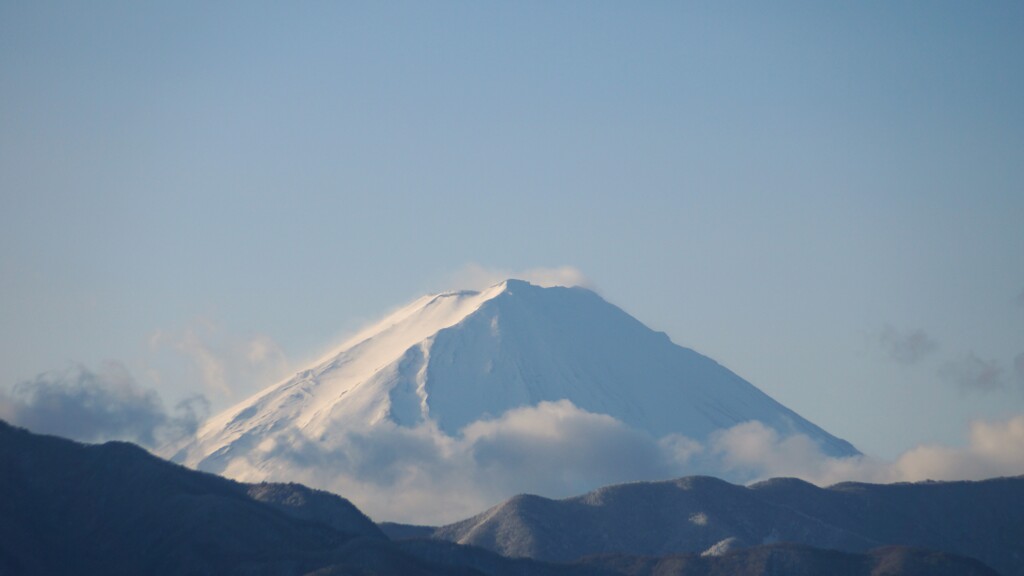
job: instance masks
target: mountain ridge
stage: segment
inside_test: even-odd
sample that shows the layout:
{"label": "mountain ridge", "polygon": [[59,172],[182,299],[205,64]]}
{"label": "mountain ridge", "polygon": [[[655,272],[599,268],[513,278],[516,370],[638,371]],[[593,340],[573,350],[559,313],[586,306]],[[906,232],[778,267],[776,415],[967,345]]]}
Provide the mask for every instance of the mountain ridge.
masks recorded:
{"label": "mountain ridge", "polygon": [[[897,545],[945,551],[979,559],[1008,576],[1024,576],[1024,557],[1020,544],[1024,539],[1024,475],[986,480],[881,484],[845,482],[822,488],[795,478],[775,478],[748,486],[738,486],[713,477],[695,476],[660,482],[633,482],[605,487],[574,497],[557,500],[521,494],[473,517],[433,529],[427,537],[487,548],[503,555],[566,562],[596,554],[663,557],[675,554],[714,553],[717,545],[731,551],[782,541],[861,554],[883,546]],[[425,537],[429,532],[423,527],[405,530],[412,537]],[[383,526],[388,535],[401,534],[401,527]]]}
{"label": "mountain ridge", "polygon": [[[682,576],[700,575],[763,576],[782,564],[792,576],[842,570],[850,576],[945,576],[995,576],[992,570],[971,559],[941,552],[900,548],[867,554],[838,556],[830,551],[776,545],[735,551],[716,557],[679,556],[660,559],[616,556],[563,564],[506,558],[485,549],[431,540],[391,542],[356,508],[341,497],[293,484],[243,484],[167,462],[132,444],[122,442],[88,445],[57,437],[36,434],[0,422],[0,529],[0,576],[40,576],[52,574],[152,574],[324,576],[330,575],[433,576]],[[878,567],[894,563],[896,568],[880,572]]]}

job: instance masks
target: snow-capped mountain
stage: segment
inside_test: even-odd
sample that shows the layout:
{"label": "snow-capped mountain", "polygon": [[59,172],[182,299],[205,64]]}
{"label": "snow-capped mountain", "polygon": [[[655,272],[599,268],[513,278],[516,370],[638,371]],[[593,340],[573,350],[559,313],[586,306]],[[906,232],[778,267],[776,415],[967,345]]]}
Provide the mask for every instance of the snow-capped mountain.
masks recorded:
{"label": "snow-capped mountain", "polygon": [[610,417],[630,429],[655,439],[679,435],[703,443],[716,431],[755,419],[784,436],[801,433],[814,441],[825,455],[854,456],[857,450],[777,402],[717,362],[672,342],[664,333],[655,332],[590,290],[577,287],[541,287],[510,279],[482,291],[451,292],[422,297],[362,331],[313,366],[208,420],[189,444],[176,450],[175,459],[190,466],[247,480],[289,480],[290,467],[316,458],[283,453],[282,445],[305,451],[334,446],[348,434],[365,434],[376,428],[424,430],[456,440],[473,422],[490,421],[514,410],[549,402],[568,402],[582,412]]}

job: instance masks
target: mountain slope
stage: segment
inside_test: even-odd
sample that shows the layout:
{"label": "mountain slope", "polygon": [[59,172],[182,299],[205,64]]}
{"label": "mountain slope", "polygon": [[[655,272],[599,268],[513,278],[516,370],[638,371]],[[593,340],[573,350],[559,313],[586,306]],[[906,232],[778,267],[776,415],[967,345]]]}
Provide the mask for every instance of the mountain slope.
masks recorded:
{"label": "mountain slope", "polygon": [[[734,576],[761,576],[783,563],[789,574],[824,573],[866,576],[877,574],[871,567],[880,564],[865,555],[843,555],[812,549],[755,548],[714,558],[678,557],[660,559],[615,557],[593,558],[568,565],[502,557],[488,550],[432,540],[395,543],[386,539],[361,513],[342,498],[298,485],[245,485],[162,461],[134,445],[118,442],[89,446],[58,438],[34,434],[0,423],[0,576],[171,574],[309,575],[454,576],[602,576],[729,573]],[[899,549],[882,555],[893,569],[884,573],[893,576],[952,574],[992,576],[992,572],[968,560],[946,554]],[[927,559],[930,571],[922,572],[920,558]]]}
{"label": "mountain slope", "polygon": [[[69,574],[298,574],[331,565],[352,567],[351,547],[372,549],[391,544],[361,512],[342,498],[295,485],[245,485],[162,461],[135,445],[119,442],[87,446],[59,438],[35,435],[0,422],[0,570],[0,575]],[[393,548],[384,552],[407,568],[389,573],[435,575],[452,573],[450,569],[434,568]],[[303,502],[316,502],[320,519],[308,519]]]}
{"label": "mountain slope", "polygon": [[734,551],[715,556],[691,554],[660,557],[645,557],[606,554],[584,558],[570,564],[539,563],[525,559],[504,558],[479,548],[461,546],[426,540],[411,540],[398,543],[402,550],[425,561],[450,565],[456,563],[495,576],[556,576],[560,575],[615,576],[798,576],[998,576],[995,571],[976,560],[940,552],[902,547],[884,547],[864,553],[847,553],[788,544],[774,544]]}
{"label": "mountain slope", "polygon": [[1024,476],[973,482],[934,482],[881,485],[846,483],[823,489],[796,479],[775,479],[744,488],[709,477],[690,477],[668,482],[636,483],[607,487],[578,497],[555,501],[533,496],[517,496],[473,518],[436,529],[431,537],[488,548],[508,556],[563,561],[604,553],[655,556],[742,548],[775,542],[795,542],[820,548],[862,552],[887,545],[920,547],[977,558],[1008,576],[1024,576]]}
{"label": "mountain slope", "polygon": [[[826,455],[839,456],[857,455],[855,448],[797,415],[715,361],[672,343],[666,335],[653,331],[591,291],[581,288],[543,288],[511,279],[481,292],[455,292],[423,297],[356,335],[315,365],[210,419],[191,442],[165,453],[192,467],[250,481],[295,478],[295,451],[331,453],[332,465],[345,458],[337,454],[348,438],[382,426],[427,431],[443,443],[464,433],[468,426],[545,402],[567,402],[584,413],[602,414],[652,439],[675,435],[704,442],[715,431],[755,419],[784,435],[803,434],[811,438]],[[371,476],[360,481],[376,483]]]}
{"label": "mountain slope", "polygon": [[719,556],[695,555],[659,557],[602,556],[584,559],[580,564],[616,570],[627,576],[777,576],[892,576],[896,574],[924,576],[996,576],[996,572],[979,561],[939,552],[901,547],[884,547],[860,554],[813,548],[788,544],[776,544],[734,551]]}
{"label": "mountain slope", "polygon": [[751,546],[779,541],[812,543],[818,547],[851,550],[866,550],[886,543],[840,529],[797,510],[765,501],[754,491],[710,477],[688,477],[666,482],[642,482],[606,487],[575,498],[556,500],[527,495],[517,496],[475,517],[437,529],[432,537],[488,548],[507,556],[566,561],[589,555],[614,552],[642,556],[658,556],[708,550],[718,543],[732,538],[738,546]]}

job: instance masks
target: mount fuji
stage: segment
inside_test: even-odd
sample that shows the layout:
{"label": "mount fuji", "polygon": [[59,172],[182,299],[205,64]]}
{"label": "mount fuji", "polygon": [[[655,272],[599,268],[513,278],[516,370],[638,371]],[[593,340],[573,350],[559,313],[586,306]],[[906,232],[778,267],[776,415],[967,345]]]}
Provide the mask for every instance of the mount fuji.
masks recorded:
{"label": "mount fuji", "polygon": [[[474,444],[503,423],[528,440],[522,454],[542,445],[571,417],[584,418],[590,427],[574,435],[587,436],[594,426],[652,440],[677,439],[700,446],[720,430],[755,420],[784,437],[799,435],[809,438],[825,456],[840,457],[859,455],[852,445],[825,432],[710,358],[673,343],[664,333],[653,331],[594,292],[580,287],[539,287],[520,280],[508,280],[482,291],[449,292],[422,297],[360,332],[312,366],[209,419],[191,439],[164,452],[188,466],[249,481],[296,480],[343,492],[373,514],[373,504],[359,501],[357,486],[377,483],[395,488],[423,483],[442,472],[423,460],[436,457],[455,469],[468,458],[480,469],[494,470],[496,457]],[[613,480],[650,480],[641,476],[678,472],[628,464],[613,477],[586,478],[588,468],[575,472],[566,493]],[[467,493],[466,482],[489,482],[480,475],[444,483],[445,489]],[[366,447],[383,435],[412,442],[379,450]],[[517,486],[503,474],[504,489],[513,493],[549,484]],[[538,424],[524,417],[532,410],[551,418]],[[586,438],[561,438],[570,447]],[[511,466],[531,466],[528,457]],[[486,498],[506,497],[510,494],[487,493]],[[546,464],[560,468],[559,457]],[[377,513],[396,513],[385,507]]]}

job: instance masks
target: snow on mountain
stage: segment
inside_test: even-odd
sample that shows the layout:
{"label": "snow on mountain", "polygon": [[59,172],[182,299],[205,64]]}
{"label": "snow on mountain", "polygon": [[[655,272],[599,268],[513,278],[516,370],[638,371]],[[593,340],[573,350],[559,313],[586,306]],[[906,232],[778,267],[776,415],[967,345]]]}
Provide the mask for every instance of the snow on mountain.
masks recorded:
{"label": "snow on mountain", "polygon": [[[801,435],[813,441],[824,455],[843,457],[859,454],[850,444],[833,436],[782,405],[713,360],[675,344],[663,333],[655,332],[593,292],[579,287],[541,287],[510,279],[480,292],[452,292],[423,297],[360,332],[308,369],[249,398],[205,423],[192,442],[178,450],[174,458],[192,467],[233,476],[243,480],[289,480],[298,467],[327,466],[342,475],[351,469],[365,470],[381,457],[352,452],[350,440],[370,438],[375,430],[418,431],[432,435],[430,447],[452,461],[453,443],[479,433],[482,425],[537,407],[549,420],[604,415],[589,425],[612,425],[656,439],[677,438],[704,444],[717,431],[756,419],[782,436]],[[480,448],[462,446],[471,458],[480,458]],[[400,462],[388,470],[389,475],[404,473]],[[373,482],[372,474],[363,474],[360,481]],[[306,475],[300,479],[317,485],[317,480]]]}
{"label": "snow on mountain", "polygon": [[321,438],[330,433],[335,426],[356,427],[374,424],[408,407],[395,405],[391,400],[392,394],[419,378],[419,366],[432,338],[439,332],[460,322],[502,291],[505,285],[499,285],[482,292],[455,292],[423,297],[355,335],[333,353],[286,381],[268,388],[207,421],[198,431],[196,445],[190,449],[185,464],[209,469],[214,461],[232,456],[233,448],[240,443],[244,445],[286,427],[301,430],[308,438]]}

